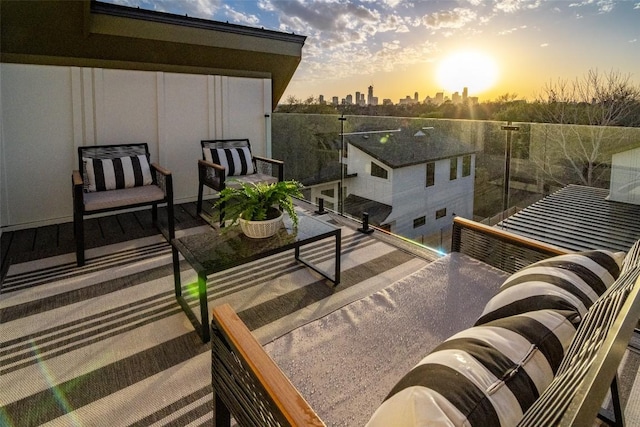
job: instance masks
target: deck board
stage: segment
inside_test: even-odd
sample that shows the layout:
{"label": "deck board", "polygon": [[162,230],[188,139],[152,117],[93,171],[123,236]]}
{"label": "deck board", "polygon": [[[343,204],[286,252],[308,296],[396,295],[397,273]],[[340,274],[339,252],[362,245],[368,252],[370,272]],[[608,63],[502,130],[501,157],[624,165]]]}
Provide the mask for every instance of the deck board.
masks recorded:
{"label": "deck board", "polygon": [[[75,252],[75,242],[72,221],[35,228],[3,232],[0,242],[0,274],[0,282],[8,268],[10,263],[23,262],[58,255]],[[133,239],[155,235],[160,233],[152,222],[151,208],[139,211],[120,213],[97,218],[89,218],[84,220],[85,238],[85,249],[98,247]],[[191,202],[174,206],[176,230],[184,229],[207,224],[196,213],[195,202]],[[166,207],[160,207],[158,217],[162,226],[166,228]]]}

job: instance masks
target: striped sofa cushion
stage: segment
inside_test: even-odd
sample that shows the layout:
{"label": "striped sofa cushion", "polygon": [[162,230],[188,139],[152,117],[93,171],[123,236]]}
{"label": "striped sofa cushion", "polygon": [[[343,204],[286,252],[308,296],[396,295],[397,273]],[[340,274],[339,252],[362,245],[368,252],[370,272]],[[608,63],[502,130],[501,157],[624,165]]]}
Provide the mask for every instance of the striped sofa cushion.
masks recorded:
{"label": "striped sofa cushion", "polygon": [[602,250],[595,250],[552,257],[530,265],[513,274],[504,282],[499,291],[486,305],[476,325],[480,325],[497,319],[534,310],[547,309],[576,310],[583,316],[593,303],[615,280],[619,275],[624,256],[623,252],[613,252]]}
{"label": "striped sofa cushion", "polygon": [[113,158],[83,158],[85,186],[86,191],[90,192],[120,189],[149,185],[153,183],[149,160],[146,155],[138,155]]}
{"label": "striped sofa cushion", "polygon": [[226,176],[236,176],[252,174],[256,172],[252,160],[252,155],[249,147],[236,147],[232,148],[203,148],[203,152],[205,160],[211,162],[221,165],[226,169]]}
{"label": "striped sofa cushion", "polygon": [[498,320],[465,330],[453,336],[437,347],[397,383],[380,407],[374,413],[367,426],[425,426],[442,425],[465,426],[513,426],[521,419],[524,413],[551,382],[575,333],[574,323],[578,313],[574,311],[541,310]]}

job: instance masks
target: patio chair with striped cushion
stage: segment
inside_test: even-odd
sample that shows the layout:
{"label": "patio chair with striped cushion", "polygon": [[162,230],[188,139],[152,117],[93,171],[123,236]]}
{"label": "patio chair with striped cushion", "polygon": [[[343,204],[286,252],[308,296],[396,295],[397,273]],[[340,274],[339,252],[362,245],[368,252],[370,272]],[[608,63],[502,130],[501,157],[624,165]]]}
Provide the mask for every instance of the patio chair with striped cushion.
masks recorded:
{"label": "patio chair with striped cushion", "polygon": [[[202,159],[198,161],[199,183],[197,206],[197,213],[206,220],[211,222],[211,217],[203,213],[203,195],[205,185],[218,193],[228,186],[239,185],[240,182],[271,183],[283,181],[284,177],[284,165],[283,161],[252,155],[249,139],[243,139],[218,139],[201,141],[202,153]],[[224,226],[224,205],[220,205],[220,225]]]}

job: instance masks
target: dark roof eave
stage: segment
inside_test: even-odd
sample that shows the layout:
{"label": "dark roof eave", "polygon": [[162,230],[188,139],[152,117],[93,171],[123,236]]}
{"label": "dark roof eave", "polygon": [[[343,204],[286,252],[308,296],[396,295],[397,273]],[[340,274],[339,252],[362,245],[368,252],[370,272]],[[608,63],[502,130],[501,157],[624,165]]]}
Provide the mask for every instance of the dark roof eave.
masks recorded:
{"label": "dark roof eave", "polygon": [[133,8],[110,3],[105,3],[100,1],[92,0],[91,5],[91,12],[156,22],[210,30],[221,31],[244,35],[255,36],[290,42],[304,43],[306,36],[291,34],[278,31],[261,28],[255,28],[192,17],[137,8]]}
{"label": "dark roof eave", "polygon": [[0,13],[2,20],[0,39],[0,61],[10,63],[71,66],[233,76],[270,79],[272,86],[272,109],[276,107],[300,63],[303,45],[306,37],[292,34],[139,9],[87,0],[60,1],[0,1]]}

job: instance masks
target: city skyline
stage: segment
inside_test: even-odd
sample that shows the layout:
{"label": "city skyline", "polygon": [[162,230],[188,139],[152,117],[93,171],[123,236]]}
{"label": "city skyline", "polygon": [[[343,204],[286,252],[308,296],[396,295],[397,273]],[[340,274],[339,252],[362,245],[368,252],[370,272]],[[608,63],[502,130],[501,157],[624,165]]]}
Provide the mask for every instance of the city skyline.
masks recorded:
{"label": "city skyline", "polygon": [[[313,98],[315,102],[337,105],[341,104],[378,105],[382,105],[390,103],[395,105],[406,104],[430,103],[439,105],[447,101],[451,101],[455,104],[469,102],[476,105],[479,101],[479,97],[469,94],[467,86],[463,87],[461,92],[457,90],[450,93],[442,91],[432,94],[420,95],[419,91],[415,91],[412,96],[408,94],[403,97],[396,100],[388,98],[381,99],[374,95],[376,89],[372,86],[367,87],[367,95],[360,91],[354,91],[343,96],[337,95],[326,96],[325,94],[321,94]],[[287,103],[286,98],[279,103]]]}
{"label": "city skyline", "polygon": [[201,0],[190,2],[178,0],[103,0],[119,4],[268,29],[307,35],[300,64],[280,102],[291,96],[298,98],[342,96],[372,86],[376,88],[378,98],[397,101],[417,91],[425,94],[452,93],[466,87],[476,96],[488,101],[505,94],[517,94],[518,98],[531,100],[541,93],[545,84],[562,79],[571,80],[585,76],[589,70],[614,71],[630,77],[634,85],[640,85],[640,0],[457,0],[410,1],[396,0],[278,1]]}

